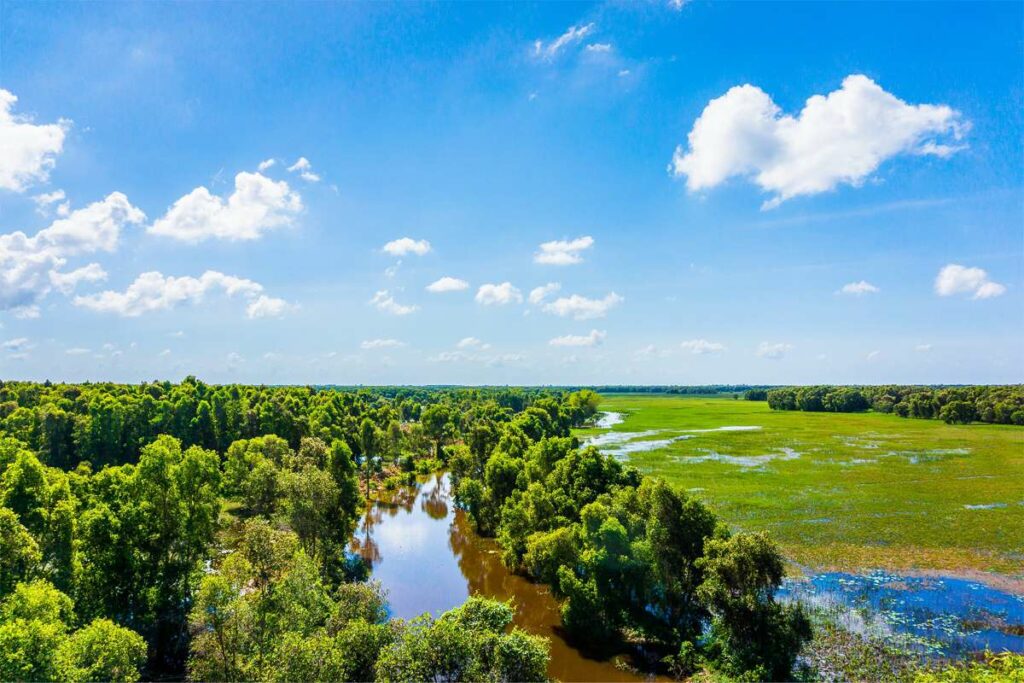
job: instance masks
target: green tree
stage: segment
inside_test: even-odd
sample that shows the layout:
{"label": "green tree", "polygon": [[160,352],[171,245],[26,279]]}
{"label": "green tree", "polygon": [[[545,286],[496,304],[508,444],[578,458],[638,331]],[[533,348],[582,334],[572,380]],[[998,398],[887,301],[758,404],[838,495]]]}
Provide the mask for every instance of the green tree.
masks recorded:
{"label": "green tree", "polygon": [[146,661],[147,645],[140,635],[129,629],[117,625],[107,619],[98,619],[72,634],[57,648],[55,665],[58,679],[70,683],[98,682],[105,681],[133,683],[141,679],[140,669]]}

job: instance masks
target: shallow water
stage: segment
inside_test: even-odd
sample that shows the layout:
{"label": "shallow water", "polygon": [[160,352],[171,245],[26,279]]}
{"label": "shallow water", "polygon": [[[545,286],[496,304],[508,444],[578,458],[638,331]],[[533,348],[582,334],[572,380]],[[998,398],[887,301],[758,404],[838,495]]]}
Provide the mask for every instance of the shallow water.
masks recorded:
{"label": "shallow water", "polygon": [[601,417],[596,421],[595,426],[599,428],[610,428],[615,425],[622,423],[624,421],[624,417],[622,413],[609,411],[601,413]]}
{"label": "shallow water", "polygon": [[1024,636],[1020,633],[1024,620],[1024,596],[1014,595],[971,581],[954,578],[927,578],[877,573],[862,575],[839,573],[823,573],[805,579],[788,581],[781,592],[783,596],[837,612],[842,624],[853,631],[885,638],[895,645],[900,645],[928,656],[961,656],[988,648],[996,652],[1004,650],[1024,653]]}
{"label": "shallow water", "polygon": [[406,619],[428,612],[436,616],[462,603],[469,595],[477,594],[501,600],[513,599],[516,609],[515,624],[526,631],[549,638],[551,658],[548,675],[563,681],[637,681],[643,678],[617,667],[613,661],[589,659],[568,644],[560,634],[560,605],[545,585],[533,583],[508,571],[500,561],[499,548],[493,541],[477,537],[463,512],[455,508],[451,495],[448,474],[431,477],[413,487],[399,491],[390,502],[376,502],[365,513],[351,546],[372,566],[372,578],[381,581],[387,591],[392,616]]}

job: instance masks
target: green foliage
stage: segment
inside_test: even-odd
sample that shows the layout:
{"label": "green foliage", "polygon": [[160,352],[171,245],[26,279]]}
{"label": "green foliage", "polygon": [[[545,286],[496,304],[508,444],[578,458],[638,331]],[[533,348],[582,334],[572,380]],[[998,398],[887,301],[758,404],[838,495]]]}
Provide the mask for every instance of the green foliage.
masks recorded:
{"label": "green foliage", "polygon": [[514,610],[508,604],[475,597],[435,620],[426,615],[410,621],[402,628],[394,642],[382,650],[376,668],[376,676],[379,681],[435,680],[458,681],[545,681],[548,658],[546,640],[515,629],[506,634],[505,629],[511,622]]}
{"label": "green foliage", "polygon": [[143,638],[133,631],[117,625],[106,619],[98,619],[74,633],[61,644],[56,654],[56,667],[58,680],[77,683],[106,681],[132,683],[141,679],[140,669],[146,658],[147,647]]}
{"label": "green foliage", "polygon": [[983,660],[952,664],[938,670],[925,670],[918,673],[915,678],[915,683],[1024,683],[1024,654],[1005,652],[998,654],[986,652]]}
{"label": "green foliage", "polygon": [[766,397],[771,408],[778,410],[797,410],[817,412],[857,412],[869,409],[884,413],[894,413],[900,416],[942,420],[950,424],[968,424],[974,421],[990,423],[1024,425],[1024,385],[996,386],[934,387],[885,385],[880,386],[846,387],[823,386],[778,388],[768,391]]}

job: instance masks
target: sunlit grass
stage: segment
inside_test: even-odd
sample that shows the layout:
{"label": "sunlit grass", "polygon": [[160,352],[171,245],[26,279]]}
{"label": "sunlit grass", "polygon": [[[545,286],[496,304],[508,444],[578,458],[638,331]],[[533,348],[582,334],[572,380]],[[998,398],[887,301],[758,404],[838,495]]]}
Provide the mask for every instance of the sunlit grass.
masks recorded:
{"label": "sunlit grass", "polygon": [[[770,531],[794,562],[810,567],[849,570],[873,567],[904,570],[989,571],[1024,575],[1024,428],[998,425],[954,426],[931,420],[907,419],[881,414],[836,414],[770,411],[766,403],[727,399],[648,395],[608,395],[600,409],[625,413],[625,420],[611,429],[622,432],[665,430],[650,439],[686,434],[690,437],[657,450],[629,454],[628,461],[646,473],[664,478],[702,498],[736,528]],[[686,432],[727,426],[760,426],[758,431]],[[580,430],[580,437],[604,430]]]}

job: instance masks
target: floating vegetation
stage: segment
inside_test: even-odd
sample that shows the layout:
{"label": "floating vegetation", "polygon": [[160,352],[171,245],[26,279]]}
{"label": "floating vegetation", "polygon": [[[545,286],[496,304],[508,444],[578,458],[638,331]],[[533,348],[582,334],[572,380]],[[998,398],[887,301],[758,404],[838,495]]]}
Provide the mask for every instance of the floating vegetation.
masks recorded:
{"label": "floating vegetation", "polygon": [[836,573],[825,573],[786,582],[783,591],[788,599],[799,600],[813,609],[826,611],[838,625],[851,632],[869,638],[883,638],[888,644],[914,653],[923,658],[960,657],[984,650],[1024,652],[1024,596],[1013,595],[975,582],[951,577],[933,578],[875,572],[863,575]]}

